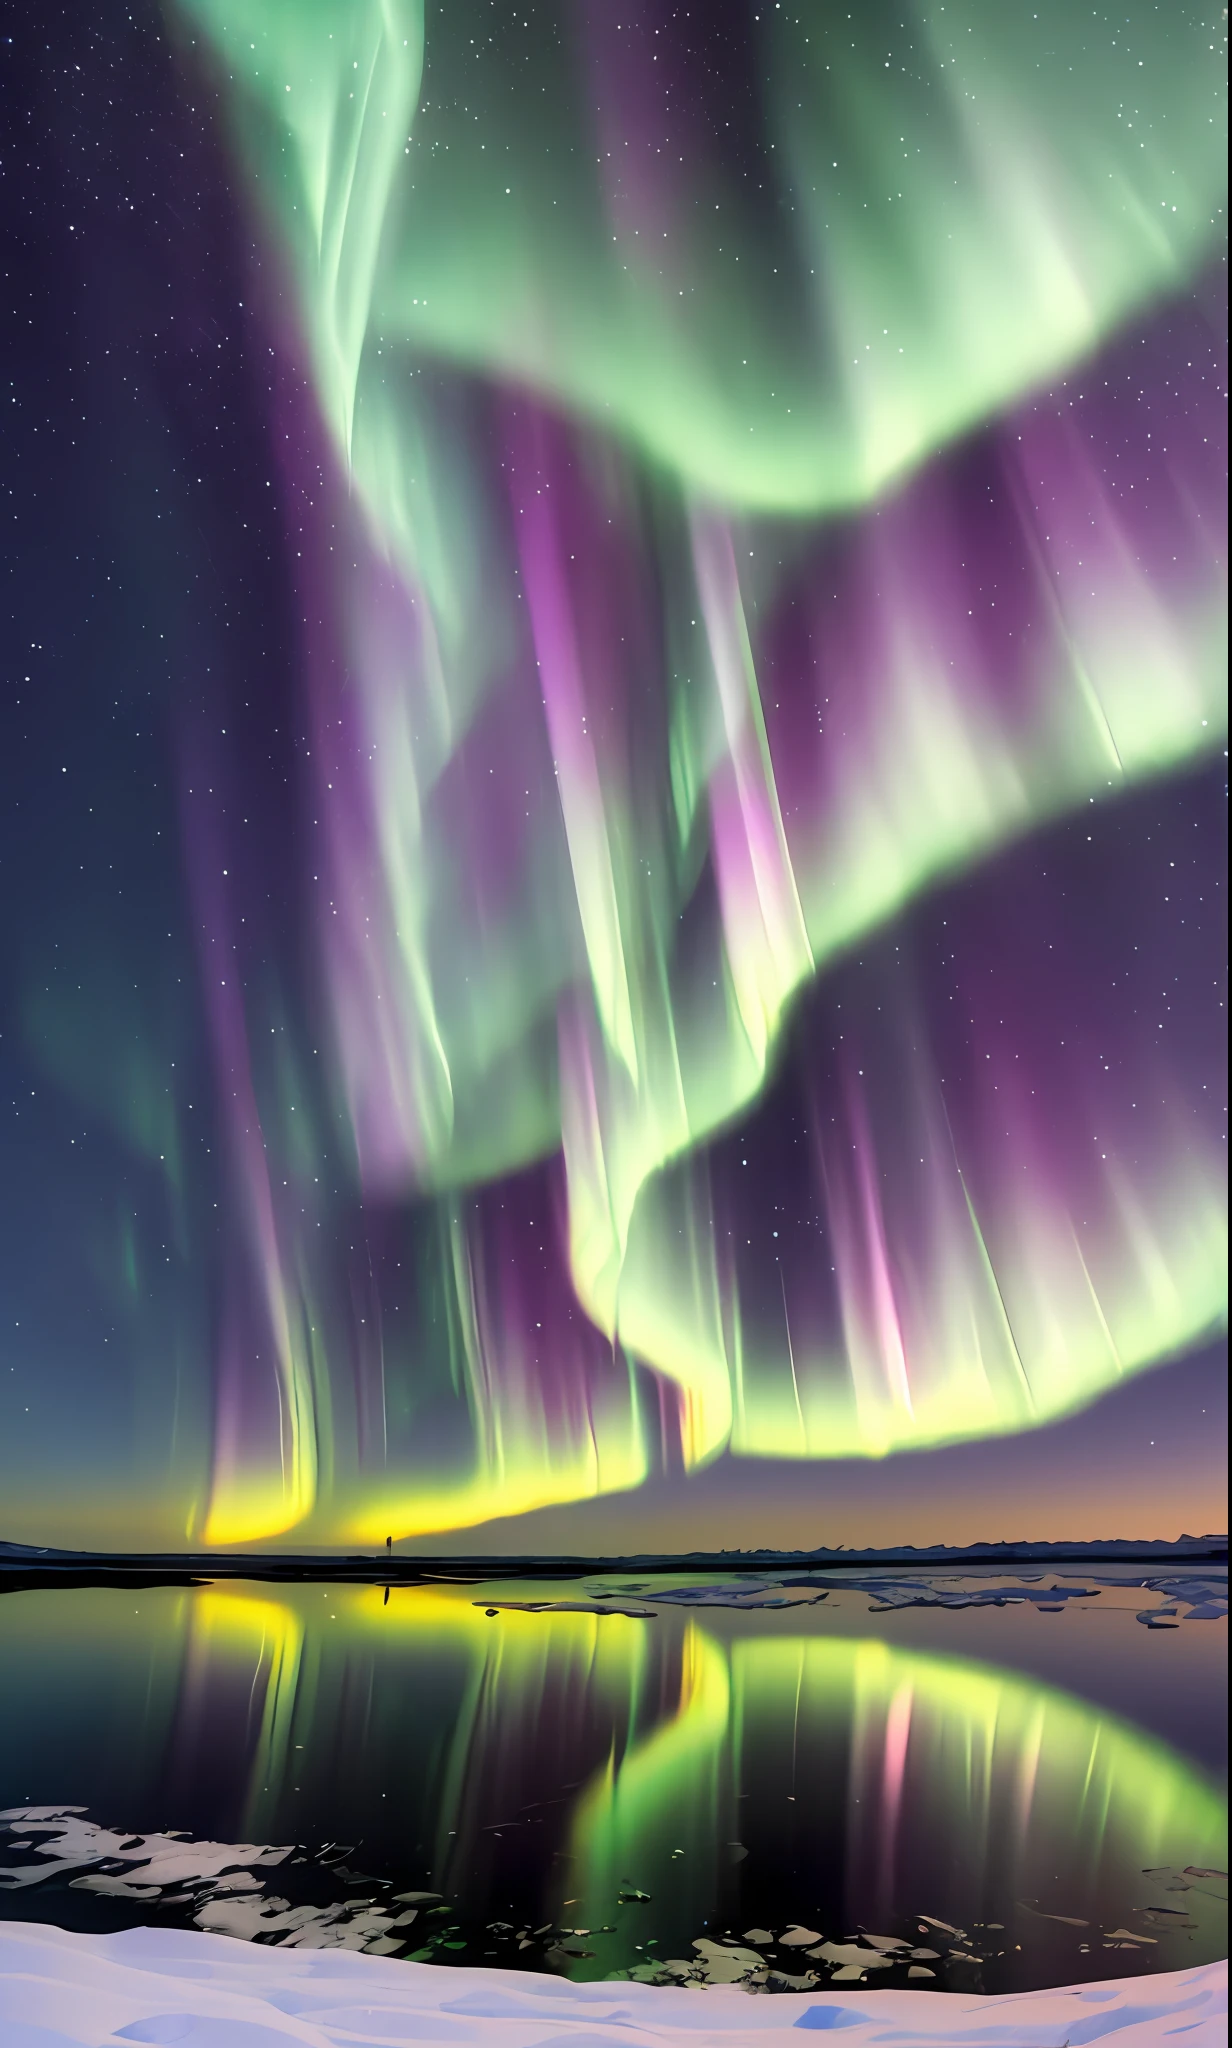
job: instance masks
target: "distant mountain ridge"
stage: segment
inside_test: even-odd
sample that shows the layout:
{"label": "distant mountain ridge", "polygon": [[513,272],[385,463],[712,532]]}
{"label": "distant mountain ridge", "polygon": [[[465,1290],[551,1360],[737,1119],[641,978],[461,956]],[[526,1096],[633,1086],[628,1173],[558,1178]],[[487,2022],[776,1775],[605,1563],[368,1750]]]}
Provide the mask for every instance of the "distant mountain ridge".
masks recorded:
{"label": "distant mountain ridge", "polygon": [[1209,1534],[1175,1539],[1106,1539],[1089,1542],[1029,1541],[855,1549],[824,1547],[811,1550],[760,1549],[627,1554],[609,1557],[568,1555],[476,1556],[321,1552],[113,1553],[69,1551],[0,1541],[0,1589],[59,1583],[188,1583],[225,1578],[413,1583],[446,1578],[454,1582],[555,1576],[574,1577],[613,1572],[749,1571],[774,1566],[802,1568],[1000,1567],[1110,1562],[1156,1566],[1163,1561],[1227,1565],[1228,1535]]}

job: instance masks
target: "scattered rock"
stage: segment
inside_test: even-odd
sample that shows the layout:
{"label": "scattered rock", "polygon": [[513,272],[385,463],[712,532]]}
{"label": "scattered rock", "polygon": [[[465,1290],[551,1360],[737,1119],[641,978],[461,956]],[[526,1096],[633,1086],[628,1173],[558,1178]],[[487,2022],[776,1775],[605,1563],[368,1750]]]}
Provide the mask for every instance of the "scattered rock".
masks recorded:
{"label": "scattered rock", "polygon": [[824,1961],[841,1969],[857,1969],[861,1974],[864,1970],[887,1968],[891,1966],[892,1959],[876,1950],[864,1947],[856,1943],[838,1943],[826,1941],[809,1951],[811,1959]]}
{"label": "scattered rock", "polygon": [[769,1970],[766,1979],[766,1990],[773,1992],[793,1992],[809,1990],[815,1986],[819,1980],[816,1971],[809,1971],[799,1975],[793,1975],[777,1970]]}
{"label": "scattered rock", "polygon": [[705,1974],[707,1982],[714,1984],[730,1984],[739,1983],[749,1976],[753,1967],[760,1966],[760,1957],[757,1966],[752,1966],[731,1956],[724,1957],[720,1956],[706,1959]]}
{"label": "scattered rock", "polygon": [[742,1947],[734,1943],[720,1943],[707,1938],[700,1938],[691,1945],[707,1962],[717,1959],[735,1959],[747,1968],[761,1968],[765,1959],[753,1949]]}

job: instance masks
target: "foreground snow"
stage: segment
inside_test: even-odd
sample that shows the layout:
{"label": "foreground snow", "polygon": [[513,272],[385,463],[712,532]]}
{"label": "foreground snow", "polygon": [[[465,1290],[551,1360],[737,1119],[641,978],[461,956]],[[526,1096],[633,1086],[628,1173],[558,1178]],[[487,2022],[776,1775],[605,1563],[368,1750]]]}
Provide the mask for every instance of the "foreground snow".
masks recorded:
{"label": "foreground snow", "polygon": [[104,1936],[79,1935],[43,1924],[0,1922],[0,2048],[117,2048],[120,2043],[176,2044],[177,2048],[395,2048],[407,2043],[492,2044],[498,2048],[649,2048],[678,2043],[695,2048],[755,2048],[796,2030],[837,2033],[854,2048],[1074,2048],[1097,2041],[1119,2048],[1222,2048],[1227,2040],[1227,1964],[1004,1998],[899,1990],[750,1998],[743,1991],[664,1989],[629,1983],[576,1985],[545,1976],[387,1961],[348,1951],[258,1947],[209,1934],[145,1928]]}

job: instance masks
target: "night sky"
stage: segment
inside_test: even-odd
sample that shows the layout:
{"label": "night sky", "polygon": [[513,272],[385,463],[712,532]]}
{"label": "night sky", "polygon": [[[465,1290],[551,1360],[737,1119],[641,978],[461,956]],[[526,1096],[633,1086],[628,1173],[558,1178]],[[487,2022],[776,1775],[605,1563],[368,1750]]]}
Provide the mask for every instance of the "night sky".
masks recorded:
{"label": "night sky", "polygon": [[67,1545],[267,1544],[590,1549],[1166,1535],[1226,1528],[1225,860],[1226,856],[1225,24],[1195,5],[987,7],[510,0],[189,0],[34,9],[0,48],[4,357],[0,762],[0,1537]]}

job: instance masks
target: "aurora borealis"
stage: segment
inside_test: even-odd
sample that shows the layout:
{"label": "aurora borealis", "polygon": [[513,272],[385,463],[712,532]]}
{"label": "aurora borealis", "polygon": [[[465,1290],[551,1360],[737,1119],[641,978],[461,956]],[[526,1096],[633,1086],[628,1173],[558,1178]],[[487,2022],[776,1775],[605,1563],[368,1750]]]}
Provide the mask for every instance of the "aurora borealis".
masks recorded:
{"label": "aurora borealis", "polygon": [[[6,1164],[0,1534],[37,1541],[383,1546],[632,1491],[743,1460],[813,1474],[820,1516],[829,1466],[1012,1437],[1028,1461],[1039,1432],[1220,1335],[1227,1315],[1222,892],[1226,743],[1225,26],[1199,8],[943,5],[420,4],[407,0],[176,0],[14,55],[44,132],[24,161],[31,227],[9,227],[15,293],[4,823]],[[731,1540],[762,1540],[747,1502]]]}

